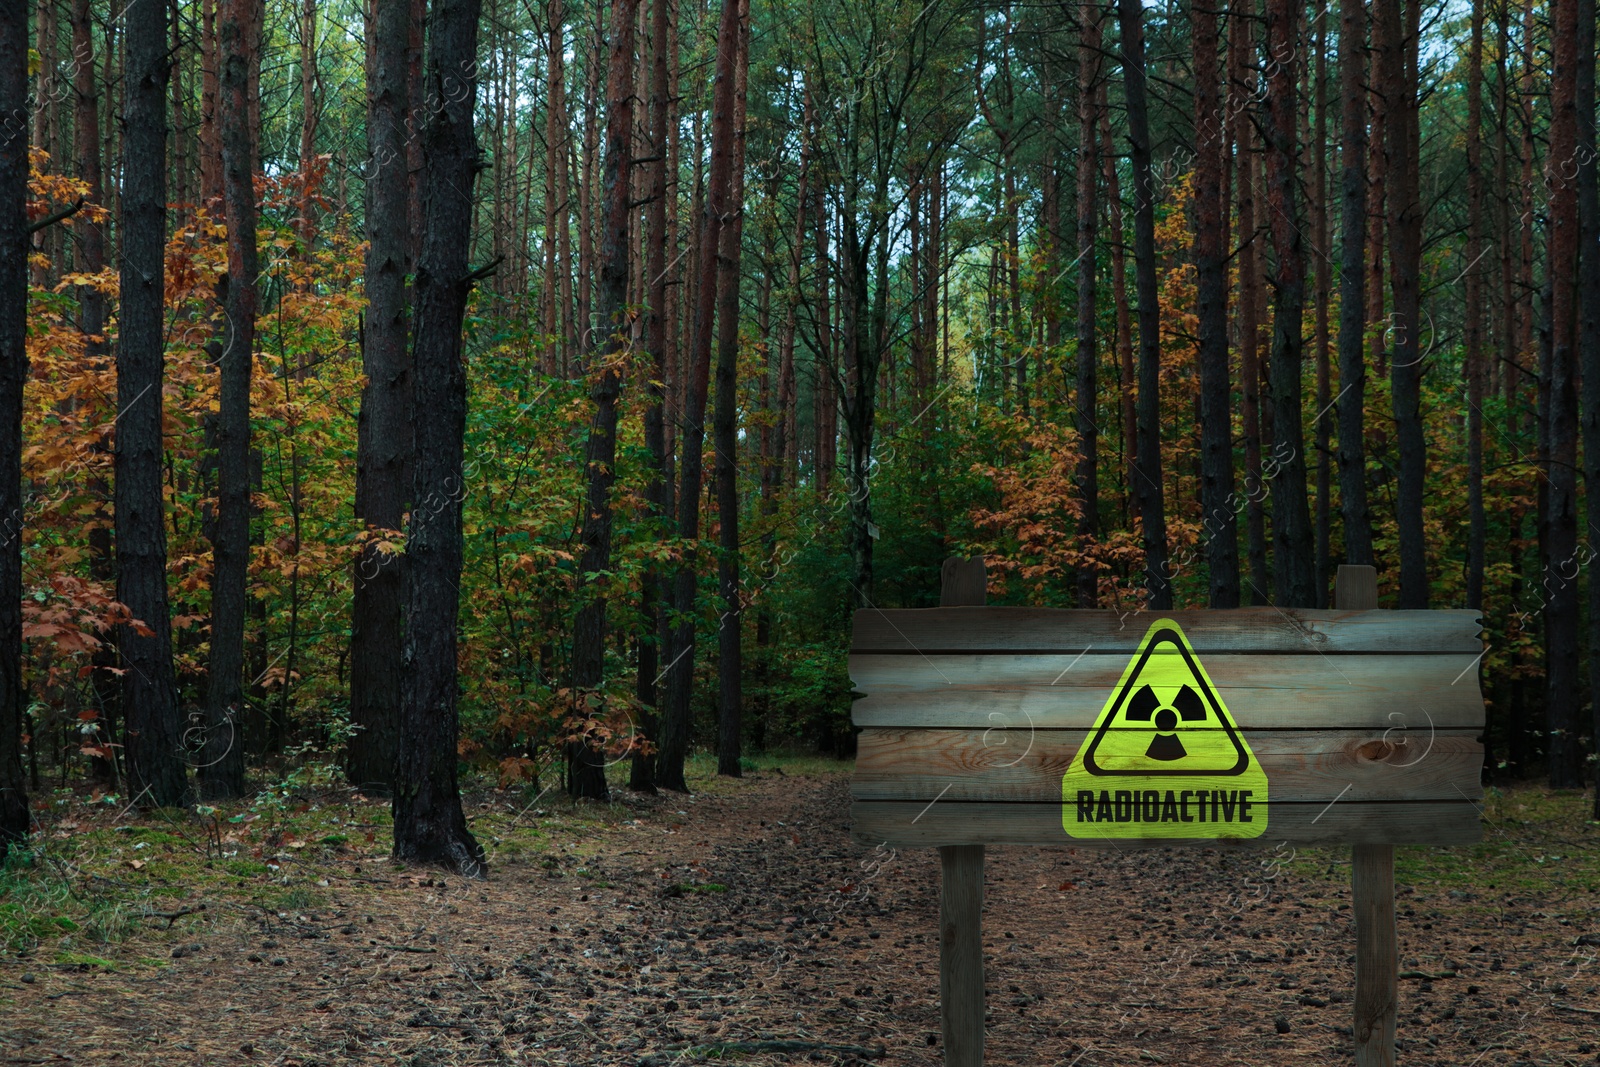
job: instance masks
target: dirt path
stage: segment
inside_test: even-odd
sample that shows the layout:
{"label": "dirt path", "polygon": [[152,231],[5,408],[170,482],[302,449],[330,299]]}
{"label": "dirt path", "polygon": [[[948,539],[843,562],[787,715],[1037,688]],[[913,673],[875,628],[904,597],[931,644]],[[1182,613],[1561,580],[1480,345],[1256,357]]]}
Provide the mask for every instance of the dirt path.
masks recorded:
{"label": "dirt path", "polygon": [[[778,1051],[725,1050],[755,1062],[938,1064],[937,857],[930,849],[890,854],[849,842],[847,777],[764,774],[693,798],[627,798],[632,818],[552,836],[547,848],[497,863],[487,884],[397,870],[377,856],[345,860],[327,879],[326,907],[229,919],[215,907],[203,923],[122,946],[122,969],[88,971],[11,958],[0,963],[0,1064],[406,1064],[664,1064],[696,1061],[715,1043],[790,1042]],[[1338,849],[1290,855],[1181,849],[1129,854],[1000,847],[989,852],[986,907],[991,1064],[1317,1065],[1349,1062],[1352,947],[1347,858]],[[1426,975],[1401,981],[1400,1061],[1408,1066],[1598,1063],[1600,948],[1577,944],[1600,932],[1596,897],[1553,900],[1482,887],[1481,891],[1401,890],[1402,967]]]}

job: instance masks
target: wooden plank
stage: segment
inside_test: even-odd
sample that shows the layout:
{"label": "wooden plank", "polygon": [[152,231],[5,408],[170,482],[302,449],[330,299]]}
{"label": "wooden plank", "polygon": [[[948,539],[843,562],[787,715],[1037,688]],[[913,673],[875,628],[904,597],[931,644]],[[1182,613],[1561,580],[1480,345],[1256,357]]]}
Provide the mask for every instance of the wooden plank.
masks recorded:
{"label": "wooden plank", "polygon": [[1151,624],[1159,618],[1177,621],[1198,655],[1221,652],[1346,654],[1351,653],[1482,652],[1480,612],[1468,610],[1371,611],[1253,608],[1126,613],[1102,610],[1039,609],[1016,607],[943,607],[905,610],[860,609],[855,614],[851,651],[914,655],[957,652],[1134,652]]}
{"label": "wooden plank", "polygon": [[[987,800],[1007,802],[1060,802],[1063,777],[1075,753],[1091,734],[1083,730],[957,730],[867,729],[859,735],[852,797],[861,800]],[[1474,731],[1409,733],[1359,730],[1244,733],[1245,740],[1269,779],[1272,800],[1285,802],[1411,800],[1479,800],[1483,748]]]}
{"label": "wooden plank", "polygon": [[[1212,685],[1221,689],[1303,690],[1387,694],[1477,688],[1476,653],[1364,654],[1337,655],[1289,654],[1266,656],[1233,653],[1210,655],[1199,661]],[[1131,662],[1130,654],[1065,654],[967,653],[918,656],[871,653],[851,653],[847,662],[854,686],[862,692],[939,691],[953,687],[1071,689],[1096,689],[1106,693],[1117,686]]]}
{"label": "wooden plank", "polygon": [[1170,838],[1088,840],[1069,838],[1062,825],[1062,806],[1059,802],[1046,804],[975,802],[940,800],[930,803],[915,801],[854,801],[851,807],[852,837],[867,846],[885,843],[898,848],[961,844],[1016,845],[1059,845],[1083,848],[1167,847],[1192,844],[1226,847],[1273,847],[1279,843],[1317,845],[1349,843],[1459,845],[1481,840],[1480,806],[1468,801],[1385,802],[1312,804],[1269,804],[1267,832],[1257,838],[1180,841]]}
{"label": "wooden plank", "polygon": [[984,966],[981,929],[983,894],[984,849],[982,845],[941,846],[940,985],[941,1017],[946,1067],[982,1067],[985,1030]]}
{"label": "wooden plank", "polygon": [[[1483,729],[1485,708],[1474,677],[1471,673],[1458,686],[1387,694],[1355,690],[1294,691],[1221,687],[1216,691],[1238,727],[1247,730],[1300,729],[1390,729],[1425,735],[1432,729]],[[1041,686],[1004,689],[950,686],[932,690],[874,693],[856,701],[851,713],[855,724],[862,727],[1017,728],[1088,729],[1094,726],[1112,690]]]}

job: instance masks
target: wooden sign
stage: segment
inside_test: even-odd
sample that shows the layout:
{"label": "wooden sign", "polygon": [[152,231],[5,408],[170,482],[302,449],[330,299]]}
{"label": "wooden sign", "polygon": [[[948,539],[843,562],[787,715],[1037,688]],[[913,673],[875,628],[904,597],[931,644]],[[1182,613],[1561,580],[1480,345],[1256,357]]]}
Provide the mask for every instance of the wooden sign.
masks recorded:
{"label": "wooden sign", "polygon": [[858,754],[851,812],[857,841],[876,845],[1067,844],[1082,846],[1361,843],[1463,844],[1479,840],[1484,709],[1475,666],[1482,652],[1477,611],[1321,611],[1271,608],[1140,613],[988,607],[857,612],[849,668],[857,691]]}
{"label": "wooden sign", "polygon": [[985,1018],[982,927],[984,853],[986,844],[1113,846],[1351,844],[1356,950],[1353,1030],[1356,1067],[1395,1067],[1398,959],[1394,901],[1394,844],[1461,844],[1479,840],[1484,709],[1476,672],[1483,653],[1477,611],[1379,611],[1372,567],[1340,566],[1335,611],[1267,608],[1147,613],[987,608],[984,558],[945,560],[940,609],[857,612],[849,668],[859,692],[853,719],[862,729],[852,790],[853,835],[861,844],[940,847],[940,996],[946,1067],[982,1067]]}

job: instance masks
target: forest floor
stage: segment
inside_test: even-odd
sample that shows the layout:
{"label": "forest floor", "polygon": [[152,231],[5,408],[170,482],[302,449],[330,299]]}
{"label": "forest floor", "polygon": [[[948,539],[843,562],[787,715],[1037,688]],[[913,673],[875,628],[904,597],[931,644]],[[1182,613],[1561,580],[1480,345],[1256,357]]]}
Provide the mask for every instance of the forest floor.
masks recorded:
{"label": "forest floor", "polygon": [[[296,1065],[617,1064],[652,1067],[708,1061],[938,1064],[938,855],[928,848],[891,853],[850,841],[848,764],[760,759],[744,780],[715,780],[697,763],[692,796],[619,794],[616,803],[575,805],[514,790],[474,792],[467,807],[493,865],[487,882],[395,867],[387,857],[387,806],[325,784],[292,781],[211,819],[178,813],[135,820],[112,804],[62,792],[40,814],[46,830],[37,862],[0,873],[0,1064]],[[1005,847],[988,853],[985,926],[989,1063],[1022,1065],[1316,1065],[1350,1061],[1353,954],[1348,848],[1236,852],[1189,848],[1127,853]],[[1465,849],[1399,849],[1400,1063],[1420,1067],[1600,1063],[1600,830],[1585,817],[1587,798],[1529,788],[1490,791],[1484,844]]]}

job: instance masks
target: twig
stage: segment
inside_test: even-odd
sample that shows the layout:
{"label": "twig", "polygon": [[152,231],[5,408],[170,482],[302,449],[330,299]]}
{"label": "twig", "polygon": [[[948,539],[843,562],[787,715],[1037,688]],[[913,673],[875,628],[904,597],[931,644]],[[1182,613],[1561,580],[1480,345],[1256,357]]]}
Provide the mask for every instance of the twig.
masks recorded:
{"label": "twig", "polygon": [[429,954],[436,953],[438,950],[432,947],[418,947],[399,945],[386,944],[380,943],[377,947],[396,951],[423,954]]}
{"label": "twig", "polygon": [[1600,1010],[1584,1008],[1572,1005],[1557,1003],[1553,1003],[1553,1006],[1559,1009],[1593,1015],[1600,1015]]}
{"label": "twig", "polygon": [[163,919],[167,921],[167,929],[171,929],[177,918],[206,911],[207,906],[204,902],[195,907],[185,908],[172,912],[149,912],[140,917],[154,919]]}

